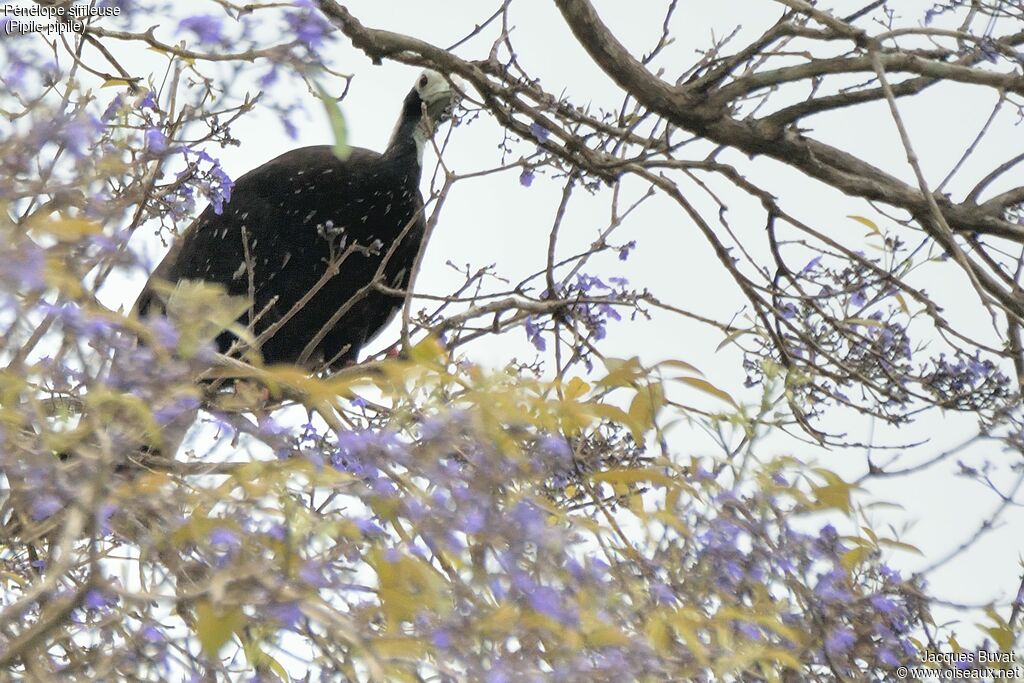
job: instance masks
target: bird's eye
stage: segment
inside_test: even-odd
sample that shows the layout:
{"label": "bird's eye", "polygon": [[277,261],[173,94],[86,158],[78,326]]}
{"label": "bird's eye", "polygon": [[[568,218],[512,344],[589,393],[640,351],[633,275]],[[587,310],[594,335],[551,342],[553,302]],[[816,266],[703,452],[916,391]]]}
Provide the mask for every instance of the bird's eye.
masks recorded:
{"label": "bird's eye", "polygon": [[428,79],[426,75],[423,75],[420,80],[419,83],[419,87],[422,88],[426,87],[427,83],[428,83]]}

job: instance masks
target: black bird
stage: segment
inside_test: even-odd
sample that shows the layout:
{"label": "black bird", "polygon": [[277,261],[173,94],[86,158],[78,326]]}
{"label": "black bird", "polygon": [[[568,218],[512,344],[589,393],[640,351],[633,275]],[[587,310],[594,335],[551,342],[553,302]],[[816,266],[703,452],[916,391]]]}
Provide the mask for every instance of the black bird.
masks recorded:
{"label": "black bird", "polygon": [[[375,284],[405,290],[424,237],[423,201],[419,188],[424,147],[436,125],[449,116],[454,100],[452,88],[442,74],[425,69],[405,99],[393,134],[383,154],[355,147],[343,161],[326,145],[306,147],[288,152],[239,177],[220,215],[210,205],[188,229],[158,266],[136,304],[139,315],[151,314],[163,305],[151,283],[190,280],[222,284],[230,295],[252,297],[250,310],[237,321],[252,330],[265,363],[296,363],[311,370],[336,369],[357,360],[361,348],[387,325],[403,302],[402,297],[379,292]],[[216,340],[221,353],[239,348],[235,334],[225,331]]]}
{"label": "black bird", "polygon": [[[251,327],[265,363],[297,363],[311,370],[335,369],[356,360],[362,346],[383,329],[404,301],[401,296],[385,294],[374,287],[377,282],[405,291],[424,236],[423,200],[419,190],[423,150],[436,125],[448,117],[454,102],[454,92],[442,74],[425,69],[404,101],[397,125],[383,154],[355,147],[344,161],[336,157],[331,146],[310,146],[288,152],[239,177],[221,213],[208,206],[159,264],[134,306],[140,317],[164,312],[155,282],[177,283],[186,280],[223,284],[228,294],[253,298],[250,308],[256,320]],[[173,458],[198,412],[189,408],[161,427],[160,444],[143,449],[143,454]],[[237,340],[234,334],[225,331],[216,338],[221,353],[231,352]],[[116,472],[131,471],[129,464],[117,464]],[[58,453],[61,461],[71,461],[72,453]],[[12,537],[18,527],[9,525],[5,535]],[[249,313],[237,321],[249,327]]]}

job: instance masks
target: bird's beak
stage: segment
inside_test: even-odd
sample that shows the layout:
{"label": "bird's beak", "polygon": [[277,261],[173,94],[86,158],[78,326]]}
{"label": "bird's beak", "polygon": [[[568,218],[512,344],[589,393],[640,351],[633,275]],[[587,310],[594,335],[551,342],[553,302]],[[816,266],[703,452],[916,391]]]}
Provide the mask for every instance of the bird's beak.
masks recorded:
{"label": "bird's beak", "polygon": [[457,99],[457,95],[454,91],[450,91],[447,97],[442,97],[435,101],[427,105],[427,113],[431,120],[436,123],[441,123],[450,119]]}

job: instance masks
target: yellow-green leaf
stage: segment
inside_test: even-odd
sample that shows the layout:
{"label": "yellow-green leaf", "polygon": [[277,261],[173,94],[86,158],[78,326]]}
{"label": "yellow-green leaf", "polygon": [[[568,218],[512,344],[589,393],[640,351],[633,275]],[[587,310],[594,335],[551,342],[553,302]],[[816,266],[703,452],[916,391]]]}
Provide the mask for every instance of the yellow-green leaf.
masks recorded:
{"label": "yellow-green leaf", "polygon": [[613,484],[635,484],[641,482],[649,482],[667,486],[672,484],[674,480],[663,472],[660,468],[652,467],[633,468],[623,467],[595,473],[591,478],[593,482],[605,482]]}
{"label": "yellow-green leaf", "polygon": [[688,377],[677,377],[676,381],[686,384],[715,397],[730,404],[738,409],[738,405],[732,397],[726,392],[720,389],[704,379]]}
{"label": "yellow-green leaf", "polygon": [[871,327],[879,327],[877,328],[885,327],[885,324],[877,320],[854,317],[844,319],[844,323],[849,324],[856,324]]}
{"label": "yellow-green leaf", "polygon": [[880,539],[879,544],[889,547],[902,550],[923,556],[924,554],[920,549],[913,545],[890,539]]}
{"label": "yellow-green leaf", "polygon": [[841,564],[848,572],[852,570],[866,559],[867,559],[871,552],[871,548],[864,546],[859,546],[846,551],[841,558]]}
{"label": "yellow-green leaf", "polygon": [[410,359],[417,363],[424,364],[429,364],[439,362],[444,358],[445,351],[443,346],[435,336],[429,335],[416,344],[410,349],[409,354]]}
{"label": "yellow-green leaf", "polygon": [[646,372],[640,363],[638,356],[627,359],[607,358],[604,361],[609,373],[597,383],[601,386],[630,386],[638,379],[646,375]]}
{"label": "yellow-green leaf", "polygon": [[751,330],[745,329],[740,329],[729,334],[716,348],[716,352],[721,350],[741,336],[745,334],[751,333]]}
{"label": "yellow-green leaf", "polygon": [[847,217],[852,219],[864,225],[870,229],[872,233],[881,236],[881,231],[875,222],[863,216],[855,215],[848,215]]}
{"label": "yellow-green leaf", "polygon": [[675,368],[698,375],[704,375],[696,366],[684,361],[676,359],[670,359],[658,363],[658,367],[671,367]]}
{"label": "yellow-green leaf", "polygon": [[60,241],[73,242],[86,236],[98,234],[102,231],[102,227],[98,222],[82,218],[61,215],[57,217],[33,217],[27,225],[32,232],[50,235]]}
{"label": "yellow-green leaf", "polygon": [[642,426],[645,430],[654,426],[654,420],[658,411],[664,404],[664,393],[660,384],[652,384],[645,387],[641,387],[632,401],[628,412],[630,416],[637,424]]}
{"label": "yellow-green leaf", "polygon": [[336,99],[330,96],[318,82],[312,81],[317,93],[324,105],[335,140],[333,151],[334,155],[341,160],[346,160],[351,153],[351,149],[347,142],[347,125],[345,119]]}
{"label": "yellow-green leaf", "polygon": [[210,657],[216,657],[223,646],[231,637],[233,633],[244,625],[245,619],[240,607],[219,608],[206,601],[201,601],[196,606],[195,630],[201,646],[205,654]]}
{"label": "yellow-green leaf", "polygon": [[627,427],[631,432],[634,439],[638,443],[642,443],[644,439],[644,434],[646,430],[646,426],[639,423],[631,416],[620,408],[608,404],[595,402],[586,402],[588,403],[577,404],[584,412],[592,416],[621,424]]}
{"label": "yellow-green leaf", "polygon": [[564,395],[567,400],[575,400],[580,398],[586,394],[590,389],[590,385],[578,377],[573,377],[568,383],[564,390]]}

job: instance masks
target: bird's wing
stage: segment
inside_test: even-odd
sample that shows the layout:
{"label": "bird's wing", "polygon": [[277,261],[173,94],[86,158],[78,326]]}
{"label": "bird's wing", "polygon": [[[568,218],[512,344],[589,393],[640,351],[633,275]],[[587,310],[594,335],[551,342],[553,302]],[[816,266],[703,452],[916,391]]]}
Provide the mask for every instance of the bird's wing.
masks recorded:
{"label": "bird's wing", "polygon": [[[277,203],[282,189],[296,184],[308,168],[334,168],[340,182],[350,168],[381,157],[377,152],[353,146],[346,160],[337,159],[331,146],[319,145],[289,151],[239,177],[234,186],[231,199],[218,215],[210,205],[186,228],[154,270],[133,307],[133,313],[143,316],[149,313],[158,299],[154,286],[155,282],[191,279],[223,283],[229,290],[238,289],[238,280],[231,278],[237,263],[243,256],[241,242],[237,235],[250,216],[258,217],[257,225],[275,224],[270,218],[280,213]],[[276,231],[250,235],[254,238],[272,242],[284,238],[279,226]],[[287,221],[286,217],[280,216],[281,223]]]}

